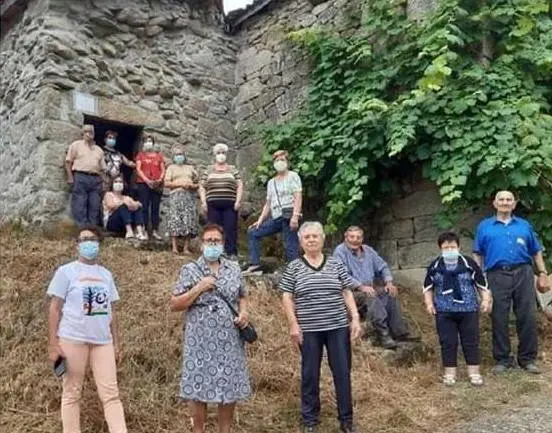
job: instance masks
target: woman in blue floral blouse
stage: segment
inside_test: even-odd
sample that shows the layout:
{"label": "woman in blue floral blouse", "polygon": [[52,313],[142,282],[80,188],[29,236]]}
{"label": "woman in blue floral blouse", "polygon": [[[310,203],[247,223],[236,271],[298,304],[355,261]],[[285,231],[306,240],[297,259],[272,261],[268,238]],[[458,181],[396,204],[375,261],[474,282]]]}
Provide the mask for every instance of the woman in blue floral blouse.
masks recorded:
{"label": "woman in blue floral blouse", "polygon": [[447,385],[454,385],[456,381],[457,353],[459,335],[464,354],[471,383],[476,386],[484,384],[479,369],[480,358],[479,341],[479,307],[478,289],[482,298],[481,311],[486,313],[491,311],[491,294],[487,287],[487,281],[481,269],[473,259],[459,253],[459,236],[452,232],[445,232],[438,237],[438,244],[442,253],[429,265],[424,283],[424,299],[428,313],[435,316],[437,330],[441,347],[442,362],[444,369],[443,383]]}

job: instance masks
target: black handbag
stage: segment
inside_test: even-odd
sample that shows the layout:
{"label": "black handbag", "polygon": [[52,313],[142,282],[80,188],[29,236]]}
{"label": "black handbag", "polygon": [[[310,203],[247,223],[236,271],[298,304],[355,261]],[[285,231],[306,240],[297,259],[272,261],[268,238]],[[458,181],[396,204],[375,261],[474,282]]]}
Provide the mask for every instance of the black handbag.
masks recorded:
{"label": "black handbag", "polygon": [[[250,322],[244,329],[240,328],[236,325],[238,329],[240,337],[247,343],[253,343],[258,339],[258,335],[253,325]],[[215,290],[214,295],[220,298],[227,306],[231,312],[234,318],[238,318],[239,314],[228,299],[219,291]],[[203,271],[201,268],[196,262],[192,262],[200,271],[201,275],[205,276]],[[215,276],[212,277],[216,278]]]}
{"label": "black handbag", "polygon": [[287,208],[282,207],[277,187],[276,186],[276,181],[275,179],[273,184],[277,199],[279,207],[281,208],[282,216],[284,219],[289,220],[293,217],[293,213],[294,211],[293,207],[285,207]]}

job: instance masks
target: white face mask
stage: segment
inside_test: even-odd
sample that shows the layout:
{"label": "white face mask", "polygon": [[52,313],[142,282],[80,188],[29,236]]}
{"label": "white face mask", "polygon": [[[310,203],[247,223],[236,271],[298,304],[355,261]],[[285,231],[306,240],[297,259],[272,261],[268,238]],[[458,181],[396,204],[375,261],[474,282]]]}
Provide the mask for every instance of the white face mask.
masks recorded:
{"label": "white face mask", "polygon": [[114,182],[113,185],[113,191],[116,192],[122,192],[124,188],[124,184],[120,182]]}
{"label": "white face mask", "polygon": [[226,154],[222,153],[217,153],[215,157],[216,162],[221,163],[222,163],[226,162],[226,158],[227,160]]}
{"label": "white face mask", "polygon": [[286,170],[288,166],[286,161],[280,160],[278,160],[274,162],[274,169],[278,172],[282,172]]}
{"label": "white face mask", "polygon": [[153,147],[153,143],[150,141],[146,141],[144,144],[143,149],[144,147],[144,151],[149,152],[147,151],[152,151],[154,146]]}

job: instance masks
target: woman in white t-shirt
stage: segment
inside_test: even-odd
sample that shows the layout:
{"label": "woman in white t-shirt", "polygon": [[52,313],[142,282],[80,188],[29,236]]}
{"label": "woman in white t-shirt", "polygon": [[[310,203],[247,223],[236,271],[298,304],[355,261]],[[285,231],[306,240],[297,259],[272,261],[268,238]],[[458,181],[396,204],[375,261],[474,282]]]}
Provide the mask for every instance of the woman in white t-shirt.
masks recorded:
{"label": "woman in white t-shirt", "polygon": [[49,360],[56,365],[65,365],[62,388],[61,413],[63,433],[71,433],[80,431],[80,405],[81,393],[87,365],[90,364],[110,433],[127,433],[123,409],[118,390],[116,367],[122,356],[121,347],[117,331],[117,324],[113,303],[119,300],[119,295],[110,271],[98,264],[100,233],[96,226],[85,226],[80,229],[77,240],[78,259],[59,267],[49,285],[47,293],[51,299],[48,311],[48,320]]}
{"label": "woman in white t-shirt", "polygon": [[288,169],[288,151],[280,150],[273,153],[273,163],[276,174],[268,183],[266,201],[258,220],[249,227],[248,236],[249,251],[248,264],[244,270],[244,275],[257,275],[262,274],[260,263],[261,242],[262,238],[282,232],[286,262],[290,262],[299,256],[299,240],[297,235],[302,205],[302,185],[300,177],[297,173]]}

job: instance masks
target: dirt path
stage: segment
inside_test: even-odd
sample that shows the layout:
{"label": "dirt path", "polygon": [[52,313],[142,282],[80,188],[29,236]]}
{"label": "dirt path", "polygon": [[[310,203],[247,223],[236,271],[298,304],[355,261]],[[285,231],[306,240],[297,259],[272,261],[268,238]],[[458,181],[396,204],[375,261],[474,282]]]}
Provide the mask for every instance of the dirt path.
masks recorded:
{"label": "dirt path", "polygon": [[539,377],[538,381],[542,386],[541,391],[529,395],[521,396],[516,404],[510,404],[492,413],[487,413],[482,415],[476,419],[459,424],[448,432],[451,433],[552,433],[552,372],[547,372]]}

